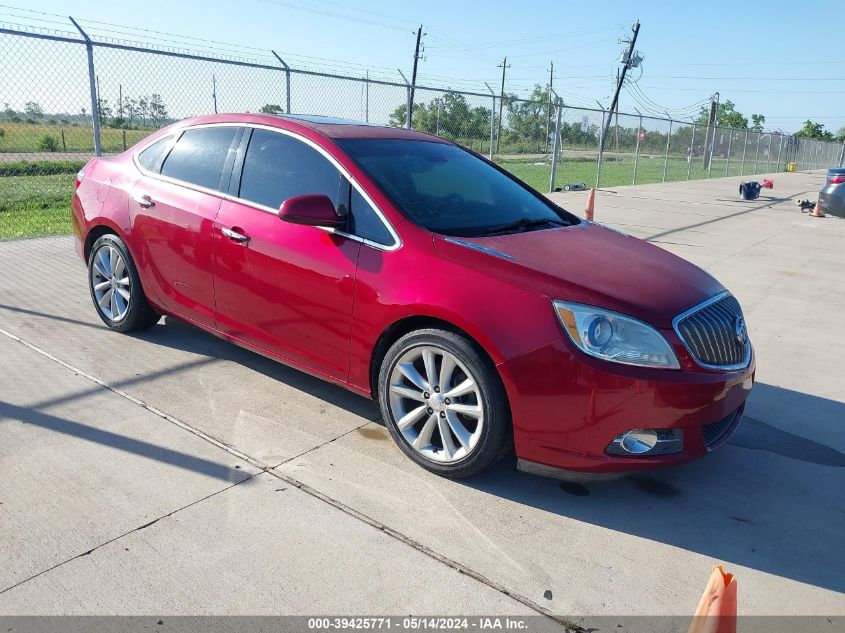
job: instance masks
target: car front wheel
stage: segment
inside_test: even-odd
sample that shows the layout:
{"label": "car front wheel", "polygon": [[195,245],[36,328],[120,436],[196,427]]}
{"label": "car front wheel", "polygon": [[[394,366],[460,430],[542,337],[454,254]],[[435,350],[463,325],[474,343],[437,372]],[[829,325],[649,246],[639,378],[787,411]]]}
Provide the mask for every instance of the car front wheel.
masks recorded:
{"label": "car front wheel", "polygon": [[492,465],[509,449],[511,438],[511,419],[503,385],[492,363],[474,343],[462,335],[445,330],[425,329],[406,334],[393,344],[383,359],[379,374],[379,405],[388,428],[394,440],[403,452],[419,465],[440,475],[455,478],[471,476]]}

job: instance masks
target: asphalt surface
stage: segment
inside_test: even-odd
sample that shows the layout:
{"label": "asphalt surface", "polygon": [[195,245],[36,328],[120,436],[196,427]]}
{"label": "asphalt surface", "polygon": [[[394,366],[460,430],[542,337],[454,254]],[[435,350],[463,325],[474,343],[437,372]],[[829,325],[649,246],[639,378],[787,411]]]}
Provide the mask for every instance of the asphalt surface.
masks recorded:
{"label": "asphalt surface", "polygon": [[[735,293],[743,304],[758,362],[757,379],[741,428],[729,445],[705,459],[683,467],[601,484],[569,485],[516,472],[511,458],[476,479],[458,482],[441,479],[411,464],[391,442],[371,402],[167,318],[146,332],[126,337],[106,330],[93,311],[83,270],[67,237],[0,242],[0,491],[0,614],[561,614],[589,625],[591,615],[692,614],[714,563],[721,563],[738,576],[740,614],[845,614],[845,389],[842,382],[845,334],[839,326],[845,305],[845,220],[802,216],[794,200],[816,196],[823,173],[774,174],[775,188],[755,202],[737,200],[737,178],[624,188],[598,194],[596,219],[666,248],[705,267]],[[573,212],[583,208],[586,192],[553,195]]]}

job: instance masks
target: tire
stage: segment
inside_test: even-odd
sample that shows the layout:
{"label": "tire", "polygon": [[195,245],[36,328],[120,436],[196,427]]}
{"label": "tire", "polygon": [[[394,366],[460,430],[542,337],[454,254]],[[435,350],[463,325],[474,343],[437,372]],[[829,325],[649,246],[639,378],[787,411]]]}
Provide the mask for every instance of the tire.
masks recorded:
{"label": "tire", "polygon": [[[459,478],[472,476],[491,466],[511,448],[512,426],[510,412],[503,384],[493,364],[479,347],[463,335],[441,329],[422,329],[404,335],[391,346],[382,360],[378,376],[378,402],[388,430],[399,448],[419,466],[444,477]],[[433,389],[429,377],[434,375]]]}
{"label": "tire", "polygon": [[107,234],[100,237],[92,246],[88,261],[88,282],[90,294],[96,311],[105,324],[113,330],[124,333],[145,329],[157,323],[160,317],[147,302],[135,264],[124,242],[117,235]]}

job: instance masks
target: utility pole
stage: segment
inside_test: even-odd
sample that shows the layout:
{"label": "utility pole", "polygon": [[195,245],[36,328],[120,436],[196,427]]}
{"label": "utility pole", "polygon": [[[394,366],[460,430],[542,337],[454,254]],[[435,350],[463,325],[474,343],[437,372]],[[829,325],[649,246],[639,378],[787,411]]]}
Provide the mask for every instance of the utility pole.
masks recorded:
{"label": "utility pole", "polygon": [[496,141],[496,150],[498,151],[500,141],[502,126],[502,117],[504,98],[504,93],[506,70],[510,67],[507,63],[507,57],[504,57],[502,64],[497,66],[502,68],[502,79],[500,93],[500,95],[498,125],[498,131]]}
{"label": "utility pole", "polygon": [[[619,136],[618,113],[618,107],[615,114],[615,123],[614,127],[615,133],[615,150],[618,154],[619,148]],[[619,80],[619,70],[617,67],[617,83]]]}
{"label": "utility pole", "polygon": [[[720,95],[717,91],[711,98],[710,109],[708,119],[708,125],[705,137],[705,141],[703,151],[703,160],[702,165],[703,169],[709,169],[710,162],[712,155],[712,146],[715,140],[715,130],[713,126],[715,126]],[[711,142],[711,130],[713,138]],[[708,153],[708,147],[710,147],[710,151]]]}
{"label": "utility pole", "polygon": [[212,95],[213,99],[214,113],[217,114],[218,112],[217,102],[216,85],[216,76],[212,73]]}
{"label": "utility pole", "polygon": [[413,112],[414,96],[417,73],[418,63],[420,56],[421,38],[423,34],[422,31],[422,26],[421,24],[416,33],[416,44],[415,48],[411,82],[410,91],[409,107],[410,109],[408,120],[409,120],[409,127],[413,127]]}
{"label": "utility pole", "polygon": [[101,127],[103,123],[102,111],[102,107],[100,95],[100,90],[99,77],[98,75],[94,78],[96,79],[97,101],[97,116],[100,121]]}
{"label": "utility pole", "polygon": [[628,69],[639,65],[642,59],[634,50],[640,27],[639,20],[632,27],[633,34],[632,38],[628,41],[629,45],[627,51],[623,52],[621,60],[622,68],[617,84],[608,115],[605,120],[602,134],[600,140],[599,155],[602,156],[605,146],[607,133],[615,111],[618,105],[619,95]]}
{"label": "utility pole", "polygon": [[553,61],[551,61],[549,71],[550,75],[548,93],[548,111],[546,131],[546,144],[548,149],[548,142],[551,125],[552,113],[552,100],[553,88],[554,66]]}

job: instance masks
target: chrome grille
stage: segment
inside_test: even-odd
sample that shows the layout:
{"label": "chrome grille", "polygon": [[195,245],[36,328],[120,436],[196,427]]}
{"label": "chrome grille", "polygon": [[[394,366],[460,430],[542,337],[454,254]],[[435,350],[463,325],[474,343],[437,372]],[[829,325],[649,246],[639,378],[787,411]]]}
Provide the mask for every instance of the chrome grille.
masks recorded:
{"label": "chrome grille", "polygon": [[704,366],[721,368],[743,366],[749,361],[750,344],[746,333],[742,341],[738,335],[738,328],[744,330],[744,322],[741,308],[737,300],[730,294],[726,294],[720,298],[705,304],[681,316],[676,322],[676,330],[695,360]]}

